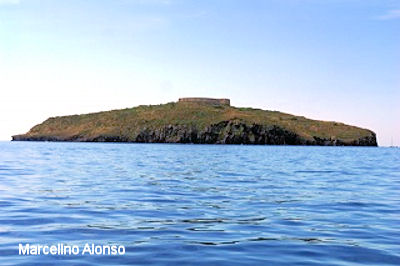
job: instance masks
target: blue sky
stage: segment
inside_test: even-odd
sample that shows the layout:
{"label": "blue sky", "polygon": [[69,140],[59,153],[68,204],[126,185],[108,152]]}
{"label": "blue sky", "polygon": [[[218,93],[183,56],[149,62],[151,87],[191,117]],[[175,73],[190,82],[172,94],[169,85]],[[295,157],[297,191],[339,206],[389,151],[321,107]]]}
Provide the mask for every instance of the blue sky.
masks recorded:
{"label": "blue sky", "polygon": [[136,106],[140,104],[158,104],[176,100],[180,97],[195,96],[230,98],[233,105],[254,107],[291,113],[315,119],[339,121],[372,129],[377,133],[380,145],[400,144],[400,2],[385,0],[280,0],[246,1],[120,0],[110,1],[0,0],[0,139],[7,140],[11,135],[25,132],[34,125],[51,116],[81,113]]}

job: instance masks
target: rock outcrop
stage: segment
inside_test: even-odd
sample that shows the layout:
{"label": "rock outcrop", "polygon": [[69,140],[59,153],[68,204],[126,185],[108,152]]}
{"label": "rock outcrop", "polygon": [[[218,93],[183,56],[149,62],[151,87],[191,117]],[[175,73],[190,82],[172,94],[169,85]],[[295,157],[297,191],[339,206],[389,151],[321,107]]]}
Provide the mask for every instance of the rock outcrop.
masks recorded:
{"label": "rock outcrop", "polygon": [[68,141],[91,142],[126,142],[149,143],[183,143],[206,144],[251,144],[274,145],[311,145],[334,146],[377,146],[375,132],[335,122],[328,122],[312,120],[277,112],[265,111],[257,109],[240,108],[189,103],[172,103],[158,106],[144,106],[128,109],[90,114],[50,118],[44,122],[32,128],[28,133],[11,137],[15,141]]}

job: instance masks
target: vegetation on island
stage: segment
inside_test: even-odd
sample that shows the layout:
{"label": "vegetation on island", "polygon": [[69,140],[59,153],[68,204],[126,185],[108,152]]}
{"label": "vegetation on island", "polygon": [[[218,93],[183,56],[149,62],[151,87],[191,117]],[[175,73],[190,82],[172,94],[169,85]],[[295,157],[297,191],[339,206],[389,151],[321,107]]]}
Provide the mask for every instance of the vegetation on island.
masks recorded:
{"label": "vegetation on island", "polygon": [[249,108],[242,108],[225,105],[217,105],[194,102],[173,102],[159,105],[142,105],[137,107],[78,115],[74,115],[49,118],[42,123],[35,126],[25,134],[13,136],[13,140],[80,141],[99,141],[183,143],[262,144],[325,145],[356,145],[377,146],[375,133],[369,130],[336,122],[319,121],[280,112]]}

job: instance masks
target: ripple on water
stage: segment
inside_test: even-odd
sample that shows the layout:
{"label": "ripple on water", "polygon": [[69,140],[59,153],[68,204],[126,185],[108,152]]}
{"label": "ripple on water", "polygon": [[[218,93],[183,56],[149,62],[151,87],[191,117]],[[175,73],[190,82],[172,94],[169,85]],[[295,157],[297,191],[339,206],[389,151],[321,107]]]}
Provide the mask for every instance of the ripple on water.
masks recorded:
{"label": "ripple on water", "polygon": [[328,265],[400,265],[400,214],[399,194],[400,188],[400,149],[343,147],[233,146],[215,145],[159,145],[133,144],[0,142],[0,264],[41,265],[67,264],[99,265],[99,257],[93,256],[18,256],[18,243],[54,244],[60,242],[82,246],[86,243],[126,245],[126,255],[117,257],[101,256],[101,264],[142,264],[265,265],[271,264]]}

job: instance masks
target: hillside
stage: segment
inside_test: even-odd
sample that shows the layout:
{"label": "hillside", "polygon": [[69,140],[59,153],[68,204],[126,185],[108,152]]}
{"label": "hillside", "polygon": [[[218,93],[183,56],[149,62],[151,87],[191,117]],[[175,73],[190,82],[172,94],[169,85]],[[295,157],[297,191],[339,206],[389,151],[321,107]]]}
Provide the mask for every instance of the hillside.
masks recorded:
{"label": "hillside", "polygon": [[369,130],[334,122],[318,121],[275,111],[270,111],[248,108],[239,108],[226,105],[218,105],[196,102],[177,102],[158,105],[140,106],[132,108],[94,113],[49,118],[42,123],[33,127],[30,131],[25,134],[12,136],[13,141],[29,140],[38,141],[72,141],[95,142],[135,142],[158,143],[198,143],[221,144],[278,144],[297,145],[343,145],[366,146],[377,146],[375,133]]}

